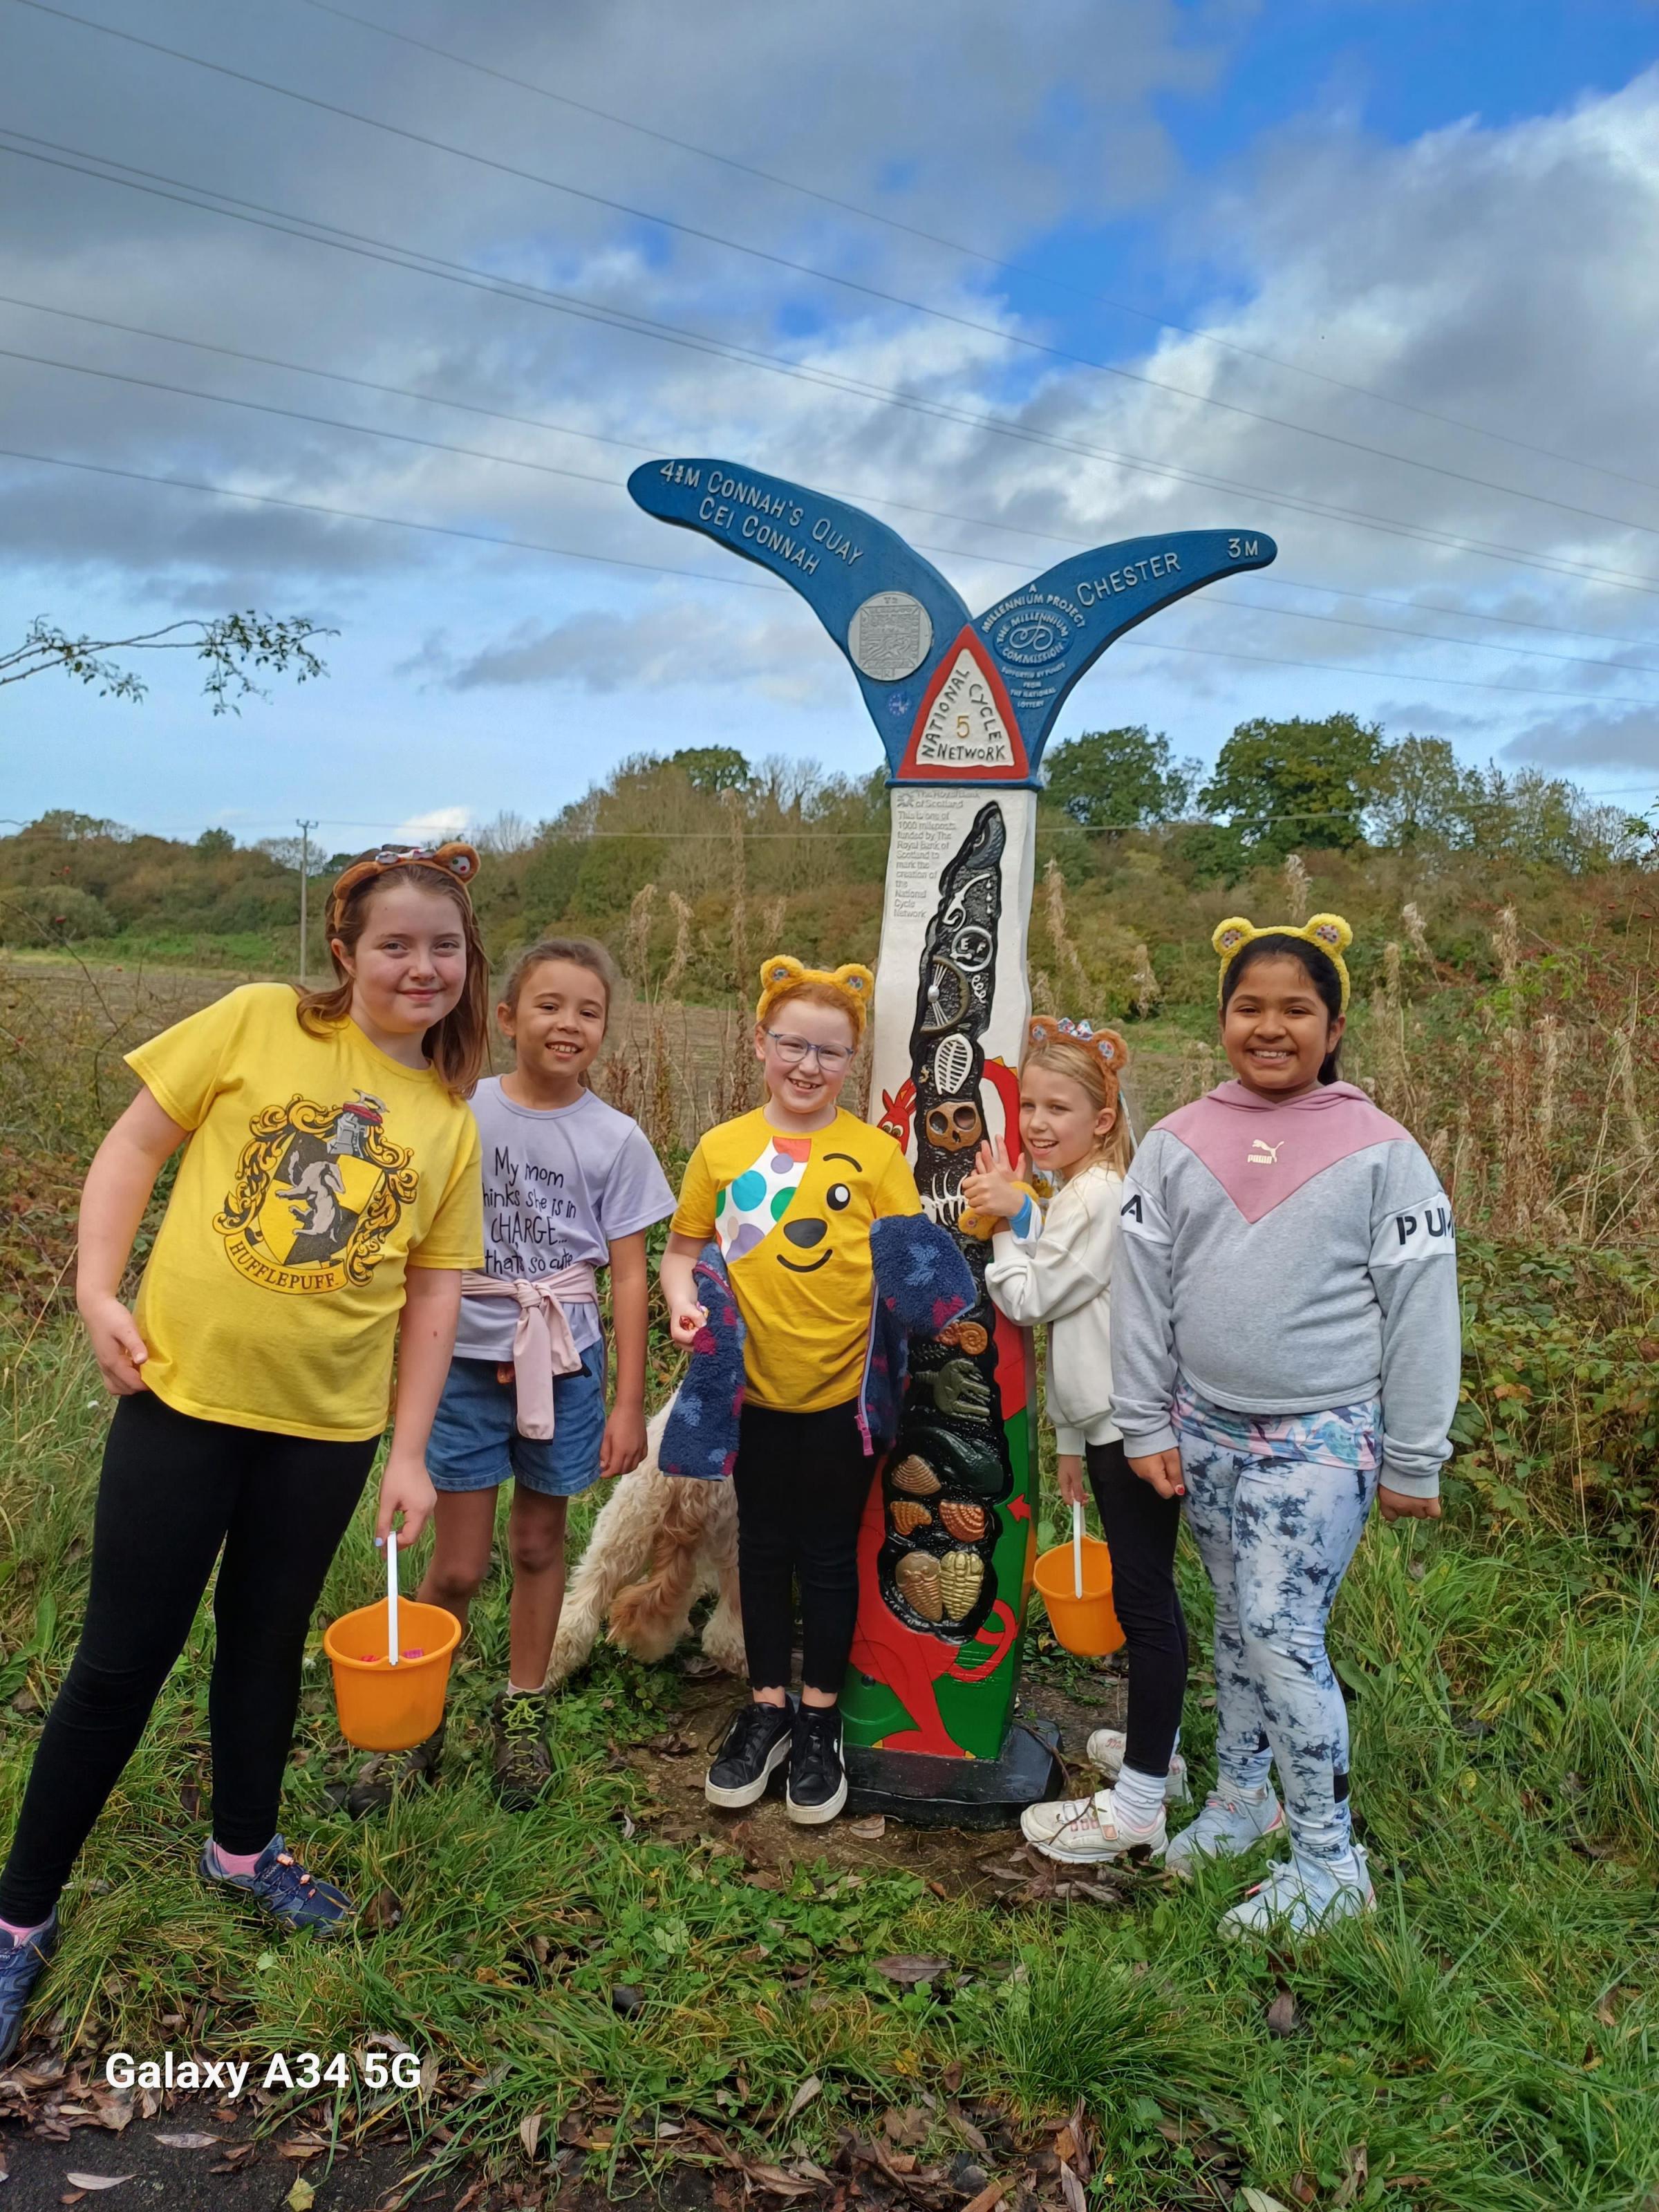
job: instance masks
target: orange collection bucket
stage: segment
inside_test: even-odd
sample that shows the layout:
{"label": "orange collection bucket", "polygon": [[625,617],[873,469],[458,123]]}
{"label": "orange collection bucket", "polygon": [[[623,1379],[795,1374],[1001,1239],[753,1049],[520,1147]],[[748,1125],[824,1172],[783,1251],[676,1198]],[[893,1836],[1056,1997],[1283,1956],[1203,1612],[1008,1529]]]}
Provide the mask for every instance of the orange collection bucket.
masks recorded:
{"label": "orange collection bucket", "polygon": [[1079,1656],[1103,1657],[1118,1650],[1126,1641],[1113,1606],[1111,1561],[1106,1543],[1086,1534],[1080,1540],[1082,1596],[1077,1595],[1077,1548],[1070,1542],[1041,1554],[1035,1564],[1034,1581],[1044,1601],[1056,1639],[1066,1650]]}
{"label": "orange collection bucket", "polygon": [[404,1599],[398,1606],[399,1660],[395,1667],[388,1661],[388,1601],[384,1599],[341,1617],[325,1630],[324,1646],[331,1665],[337,1716],[342,1734],[352,1745],[367,1751],[399,1751],[415,1747],[434,1733],[442,1721],[452,1656],[460,1637],[460,1623],[445,1608]]}

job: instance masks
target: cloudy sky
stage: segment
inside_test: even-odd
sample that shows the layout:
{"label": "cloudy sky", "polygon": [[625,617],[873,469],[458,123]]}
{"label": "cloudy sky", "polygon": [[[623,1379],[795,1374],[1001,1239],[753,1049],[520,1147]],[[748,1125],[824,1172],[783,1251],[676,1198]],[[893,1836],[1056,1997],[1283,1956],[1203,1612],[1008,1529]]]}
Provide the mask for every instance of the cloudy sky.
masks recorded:
{"label": "cloudy sky", "polygon": [[215,720],[185,668],[163,662],[139,708],[40,678],[0,703],[0,808],[9,818],[66,805],[181,834],[217,822],[252,838],[318,817],[331,848],[408,826],[547,814],[629,752],[720,741],[862,771],[879,757],[851,675],[803,603],[711,545],[645,518],[622,486],[650,454],[720,454],[865,504],[928,552],[976,609],[1072,550],[1158,529],[1256,526],[1278,538],[1279,562],[1169,611],[1105,657],[1073,695],[1056,733],[1143,720],[1207,760],[1241,718],[1352,708],[1486,758],[1545,763],[1640,806],[1659,781],[1659,8],[1635,0],[852,0],[810,10],[757,0],[546,8],[529,0],[269,0],[258,8],[188,0],[0,0],[1,643],[40,614],[105,635],[234,606],[310,615],[335,627],[329,679]]}

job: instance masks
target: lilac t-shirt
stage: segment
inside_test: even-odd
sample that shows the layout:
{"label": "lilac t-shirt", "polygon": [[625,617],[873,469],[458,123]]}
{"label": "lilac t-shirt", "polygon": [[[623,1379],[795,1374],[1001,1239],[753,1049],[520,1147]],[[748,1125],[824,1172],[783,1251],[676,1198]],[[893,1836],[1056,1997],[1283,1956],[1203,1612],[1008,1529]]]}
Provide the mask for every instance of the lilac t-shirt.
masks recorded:
{"label": "lilac t-shirt", "polygon": [[[493,1276],[525,1279],[552,1273],[579,1261],[603,1267],[610,1243],[671,1217],[677,1200],[645,1134],[633,1120],[588,1091],[566,1109],[537,1111],[516,1104],[504,1094],[500,1077],[481,1080],[471,1103],[482,1140],[485,1272]],[[455,1356],[504,1362],[510,1358],[519,1307],[512,1299],[463,1297]],[[597,1307],[583,1304],[569,1308],[574,1342],[583,1350],[600,1339]]]}

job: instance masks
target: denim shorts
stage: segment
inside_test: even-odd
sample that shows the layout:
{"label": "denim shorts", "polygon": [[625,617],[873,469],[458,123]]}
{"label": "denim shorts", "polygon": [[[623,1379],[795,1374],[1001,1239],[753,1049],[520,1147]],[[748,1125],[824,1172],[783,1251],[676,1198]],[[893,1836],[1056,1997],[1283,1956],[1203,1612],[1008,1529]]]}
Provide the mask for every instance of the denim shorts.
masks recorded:
{"label": "denim shorts", "polygon": [[586,1491],[599,1479],[599,1455],[605,1423],[605,1354],[603,1341],[583,1351],[580,1372],[554,1376],[555,1435],[547,1440],[527,1437],[516,1430],[516,1386],[498,1381],[496,1361],[459,1357],[453,1359],[431,1431],[426,1461],[433,1483],[441,1492],[458,1492],[493,1489],[511,1477],[532,1491],[548,1496],[570,1497]]}

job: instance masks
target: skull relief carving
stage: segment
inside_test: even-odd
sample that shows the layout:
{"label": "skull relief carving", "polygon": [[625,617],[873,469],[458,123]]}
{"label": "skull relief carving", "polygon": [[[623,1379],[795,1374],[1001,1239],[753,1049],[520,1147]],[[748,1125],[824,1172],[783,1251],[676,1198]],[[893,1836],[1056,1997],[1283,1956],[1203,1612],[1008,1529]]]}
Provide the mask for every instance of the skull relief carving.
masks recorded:
{"label": "skull relief carving", "polygon": [[984,1135],[984,1124],[978,1105],[971,1101],[959,1100],[952,1103],[938,1104],[928,1109],[923,1121],[928,1141],[938,1149],[953,1152],[963,1151],[976,1146]]}

